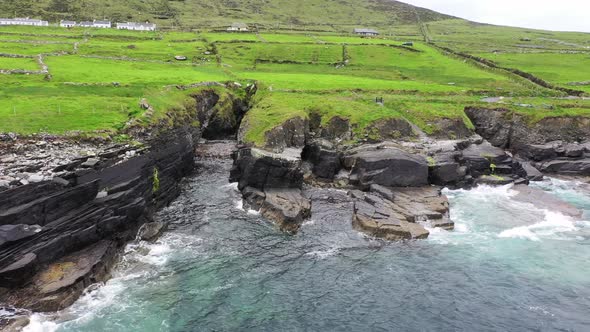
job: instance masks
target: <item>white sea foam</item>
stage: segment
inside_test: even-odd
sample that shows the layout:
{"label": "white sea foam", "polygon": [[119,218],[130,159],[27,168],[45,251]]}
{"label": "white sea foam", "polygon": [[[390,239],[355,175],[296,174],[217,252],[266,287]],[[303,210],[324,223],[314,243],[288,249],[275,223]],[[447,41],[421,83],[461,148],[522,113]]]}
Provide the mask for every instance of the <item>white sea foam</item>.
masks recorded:
{"label": "white sea foam", "polygon": [[236,209],[240,210],[244,210],[243,205],[243,200],[241,199],[237,199],[239,200],[236,200],[234,205]]}
{"label": "white sea foam", "polygon": [[46,316],[41,314],[33,314],[30,318],[29,324],[25,328],[24,326],[23,332],[52,332],[57,331],[59,325],[54,322],[48,320]]}
{"label": "white sea foam", "polygon": [[320,259],[324,259],[337,254],[341,250],[338,248],[329,248],[331,249],[312,251],[305,254],[305,255],[314,257],[315,258]]}
{"label": "white sea foam", "polygon": [[260,212],[252,209],[249,209],[247,212],[248,214],[253,215],[260,215]]}
{"label": "white sea foam", "polygon": [[499,234],[499,237],[504,238],[512,238],[525,239],[533,241],[540,241],[544,238],[562,238],[558,235],[563,233],[577,231],[578,229],[576,221],[572,218],[559,213],[546,210],[544,220],[531,225],[515,227],[504,231]]}

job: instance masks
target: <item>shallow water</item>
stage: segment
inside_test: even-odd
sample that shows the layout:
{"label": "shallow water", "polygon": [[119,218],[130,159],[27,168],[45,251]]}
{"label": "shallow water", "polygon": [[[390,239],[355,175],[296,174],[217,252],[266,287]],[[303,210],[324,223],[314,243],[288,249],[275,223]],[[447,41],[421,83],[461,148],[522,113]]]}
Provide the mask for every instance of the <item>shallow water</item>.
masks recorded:
{"label": "shallow water", "polygon": [[[429,240],[400,243],[388,243],[366,237],[351,228],[350,215],[351,205],[343,191],[313,189],[308,193],[314,197],[313,219],[304,224],[300,233],[294,236],[285,235],[255,213],[242,210],[236,186],[226,184],[230,162],[211,161],[202,163],[199,174],[186,180],[182,196],[157,217],[172,222],[170,229],[156,244],[129,244],[122,264],[116,269],[114,278],[101,287],[91,290],[72,307],[56,315],[34,315],[27,331],[227,331],[241,330],[262,331],[449,331],[527,331],[590,331],[590,224],[512,200],[510,187],[482,187],[472,190],[447,191],[452,206],[451,213],[457,226],[455,231],[433,230]],[[590,219],[590,197],[581,183],[552,179],[536,185],[585,210],[585,219]]]}

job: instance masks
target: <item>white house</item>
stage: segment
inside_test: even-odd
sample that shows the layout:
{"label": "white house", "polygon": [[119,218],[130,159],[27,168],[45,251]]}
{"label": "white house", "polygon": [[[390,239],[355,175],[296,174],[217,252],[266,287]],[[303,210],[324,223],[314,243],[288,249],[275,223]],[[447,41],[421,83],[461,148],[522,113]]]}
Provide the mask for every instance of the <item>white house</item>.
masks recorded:
{"label": "white house", "polygon": [[28,18],[16,18],[10,19],[4,18],[0,18],[0,25],[18,25],[37,26],[49,26],[49,25],[48,21],[44,21],[35,19],[31,19],[27,17]]}
{"label": "white house", "polygon": [[122,30],[146,31],[155,31],[156,29],[156,24],[148,23],[149,22],[144,23],[128,22],[126,23],[117,23],[117,29]]}
{"label": "white house", "polygon": [[379,35],[379,32],[375,30],[371,29],[359,28],[353,30],[353,32],[358,35],[367,36],[375,36]]}
{"label": "white house", "polygon": [[99,28],[110,28],[112,27],[112,23],[109,21],[100,21],[94,20],[93,23],[94,23],[94,27]]}
{"label": "white house", "polygon": [[236,32],[247,32],[249,31],[249,27],[244,23],[233,23],[229,28],[228,26],[227,31]]}
{"label": "white house", "polygon": [[60,27],[69,28],[75,27],[78,24],[74,21],[71,21],[61,20],[59,24]]}
{"label": "white house", "polygon": [[89,21],[84,21],[80,22],[79,26],[81,27],[92,28],[111,28],[112,26],[111,22],[109,21],[99,21],[95,20],[91,22]]}

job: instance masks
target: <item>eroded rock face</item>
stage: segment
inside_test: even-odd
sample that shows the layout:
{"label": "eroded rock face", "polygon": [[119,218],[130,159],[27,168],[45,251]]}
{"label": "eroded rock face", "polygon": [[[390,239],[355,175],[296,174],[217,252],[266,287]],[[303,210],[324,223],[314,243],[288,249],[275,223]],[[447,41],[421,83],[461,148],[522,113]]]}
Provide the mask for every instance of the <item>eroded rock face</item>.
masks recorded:
{"label": "eroded rock face", "polygon": [[530,126],[524,117],[506,109],[494,109],[466,108],[465,112],[470,118],[476,127],[476,131],[495,146],[510,149],[522,157],[535,162],[531,165],[544,172],[583,175],[588,174],[585,159],[588,159],[588,147],[590,136],[590,118],[580,117],[548,117]]}
{"label": "eroded rock face", "polygon": [[332,144],[325,140],[316,140],[305,147],[302,155],[304,160],[311,162],[313,166],[312,173],[319,178],[332,180],[342,167],[341,160],[342,153],[338,152]]}
{"label": "eroded rock face", "polygon": [[379,140],[402,139],[412,138],[417,136],[412,127],[408,121],[402,118],[392,118],[386,119],[378,120],[368,127],[368,132],[376,132],[378,134]]}
{"label": "eroded rock face", "polygon": [[346,157],[345,163],[351,165],[352,173],[357,177],[360,188],[366,188],[373,184],[396,187],[409,186],[422,186],[428,184],[428,165],[425,157],[418,154],[412,154],[397,148],[385,148],[377,150],[360,151]]}
{"label": "eroded rock face", "polygon": [[150,222],[152,223],[147,223],[143,225],[140,229],[138,233],[138,238],[145,241],[152,241],[158,237],[166,228],[166,224],[162,222]]}
{"label": "eroded rock face", "polygon": [[259,210],[263,216],[273,221],[283,230],[290,232],[296,232],[305,218],[310,217],[311,205],[309,199],[303,196],[301,189],[303,185],[303,172],[301,168],[300,150],[285,150],[281,155],[254,148],[241,148],[234,156],[234,164],[230,177],[230,182],[238,182],[238,188],[247,204],[254,210]]}
{"label": "eroded rock face", "polygon": [[271,149],[275,151],[280,152],[286,148],[296,147],[297,148],[303,148],[307,140],[309,133],[309,121],[300,117],[296,117],[288,120],[281,125],[265,133],[265,140],[266,144],[265,148]]}
{"label": "eroded rock face", "polygon": [[344,117],[335,116],[329,120],[327,124],[321,131],[321,137],[332,141],[339,140],[344,140],[352,138],[350,123],[349,119],[343,118]]}
{"label": "eroded rock face", "polygon": [[442,118],[434,121],[434,125],[436,129],[433,133],[433,137],[437,138],[450,139],[458,139],[470,137],[473,133],[464,123],[463,119],[459,118],[454,119],[448,118]]}
{"label": "eroded rock face", "polygon": [[269,188],[301,188],[303,183],[303,174],[301,167],[300,150],[291,150],[281,154],[276,154],[256,148],[241,148],[234,154],[234,165],[231,171],[230,178],[230,182],[238,182],[238,189],[242,190],[247,187],[255,188],[264,191]]}
{"label": "eroded rock face", "polygon": [[[4,233],[5,241],[0,252],[0,287],[11,289],[8,293],[0,294],[0,302],[40,311],[52,311],[60,309],[76,300],[86,286],[108,277],[108,271],[113,265],[116,254],[126,242],[134,239],[140,226],[152,220],[153,212],[166,205],[180,193],[179,180],[194,169],[194,149],[199,132],[195,128],[181,127],[153,139],[149,148],[123,161],[119,152],[102,155],[100,163],[84,168],[82,160],[67,166],[63,170],[70,169],[65,181],[46,181],[18,187],[0,192],[0,224],[12,228]],[[21,228],[23,232],[15,235],[9,232]]]}
{"label": "eroded rock face", "polygon": [[37,273],[26,287],[15,290],[9,294],[7,300],[18,307],[27,308],[40,312],[58,311],[72,304],[88,286],[97,282],[105,281],[109,275],[109,266],[114,264],[116,258],[117,246],[113,241],[101,241],[82,250],[70,254],[46,266]]}

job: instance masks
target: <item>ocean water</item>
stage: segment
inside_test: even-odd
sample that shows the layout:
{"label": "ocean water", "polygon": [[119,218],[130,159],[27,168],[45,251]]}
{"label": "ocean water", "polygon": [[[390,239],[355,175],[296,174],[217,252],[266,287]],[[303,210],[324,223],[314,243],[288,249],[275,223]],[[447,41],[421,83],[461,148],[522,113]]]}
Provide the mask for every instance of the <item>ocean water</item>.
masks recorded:
{"label": "ocean water", "polygon": [[456,223],[455,231],[433,230],[429,240],[390,243],[370,238],[352,229],[350,219],[351,205],[343,191],[314,189],[309,192],[314,198],[313,219],[304,224],[299,234],[292,236],[283,234],[254,212],[243,210],[236,186],[226,183],[230,162],[211,161],[202,163],[198,174],[185,181],[183,195],[168,208],[159,213],[158,218],[171,222],[170,230],[155,243],[131,243],[112,279],[105,284],[93,287],[70,308],[53,315],[35,314],[25,331],[448,331],[590,331],[590,194],[583,183],[551,179],[535,185],[585,210],[584,218],[577,220],[515,201],[511,187],[481,187],[471,190],[445,191],[450,198],[452,218]]}

